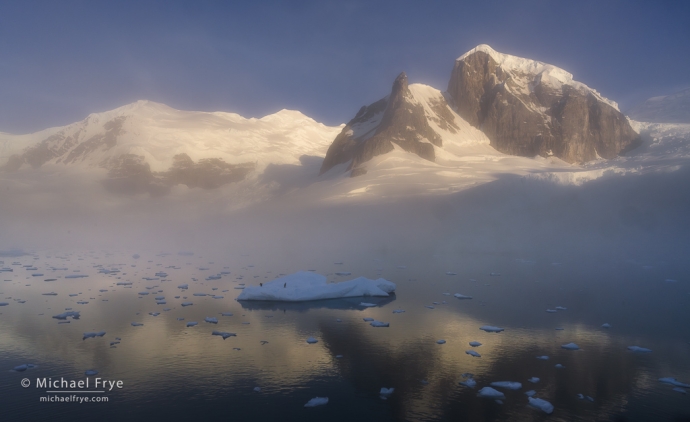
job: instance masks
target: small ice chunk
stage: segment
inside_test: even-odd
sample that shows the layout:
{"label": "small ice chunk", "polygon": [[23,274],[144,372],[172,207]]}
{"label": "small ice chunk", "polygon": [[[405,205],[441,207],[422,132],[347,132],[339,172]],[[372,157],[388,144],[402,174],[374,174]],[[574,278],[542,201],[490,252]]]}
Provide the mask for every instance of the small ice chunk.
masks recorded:
{"label": "small ice chunk", "polygon": [[674,387],[672,390],[683,394],[687,394],[686,390],[682,388],[678,387]]}
{"label": "small ice chunk", "polygon": [[229,312],[221,312],[220,314],[223,316],[233,316],[233,313]]}
{"label": "small ice chunk", "polygon": [[96,370],[90,369],[92,370],[86,370],[85,373],[86,376],[93,376],[98,374],[98,371]]}
{"label": "small ice chunk", "polygon": [[149,295],[149,292],[143,291],[145,292],[139,292],[138,294],[143,296],[145,295]]}
{"label": "small ice chunk", "polygon": [[138,326],[142,326],[145,324],[138,322],[131,322],[131,326],[137,327]]}
{"label": "small ice chunk", "polygon": [[368,307],[373,307],[377,306],[376,304],[364,302],[361,302],[359,306]]}
{"label": "small ice chunk", "polygon": [[446,342],[446,340],[442,339],[440,339],[435,343],[440,344],[445,344]]}
{"label": "small ice chunk", "polygon": [[388,322],[376,321],[377,320],[370,322],[370,325],[374,327],[389,327],[389,323]]}
{"label": "small ice chunk", "polygon": [[611,328],[611,325],[609,323],[605,323],[600,327],[605,328]]}
{"label": "small ice chunk", "polygon": [[474,357],[481,357],[481,355],[477,352],[473,350],[467,350],[465,353]]}
{"label": "small ice chunk", "polygon": [[488,332],[493,332],[497,333],[505,330],[502,328],[494,326],[485,325],[485,326],[480,327],[480,331],[481,330]]}
{"label": "small ice chunk", "polygon": [[560,364],[556,364],[555,367],[556,368],[561,369],[565,368],[565,366],[559,363]]}
{"label": "small ice chunk", "polygon": [[261,387],[254,387],[253,391],[256,392],[261,392]]}
{"label": "small ice chunk", "polygon": [[652,351],[651,349],[641,347],[637,346],[629,346],[628,349],[629,350],[636,353],[648,353]]}
{"label": "small ice chunk", "polygon": [[454,272],[446,272],[446,275],[453,276],[458,274]]}
{"label": "small ice chunk", "polygon": [[182,306],[184,307],[193,305],[193,303],[191,302],[182,302],[181,305]]}
{"label": "small ice chunk", "polygon": [[663,378],[659,378],[659,382],[670,384],[675,386],[678,387],[690,388],[690,384],[680,382],[675,378],[669,377],[665,377]]}
{"label": "small ice chunk", "polygon": [[505,395],[501,392],[494,389],[490,387],[484,387],[478,392],[478,397],[496,399],[505,399]]}
{"label": "small ice chunk", "polygon": [[312,344],[316,343],[319,341],[313,337],[309,337],[306,341],[307,343]]}
{"label": "small ice chunk", "polygon": [[580,393],[581,394],[577,394],[578,399],[584,400],[584,395]]}
{"label": "small ice chunk", "polygon": [[435,307],[430,305],[428,305],[424,307],[427,307],[425,308],[431,309],[435,309]]}
{"label": "small ice chunk", "polygon": [[206,317],[204,320],[206,321],[204,322],[216,324],[218,323],[218,319],[214,317]]}
{"label": "small ice chunk", "polygon": [[522,388],[522,384],[518,382],[504,381],[501,381],[497,382],[493,382],[489,384],[494,387],[505,388],[513,390],[516,390]]}
{"label": "small ice chunk", "polygon": [[343,358],[343,355],[341,354],[335,356],[336,359],[339,359]]}
{"label": "small ice chunk", "polygon": [[571,342],[567,344],[561,345],[561,348],[569,350],[578,350],[581,348],[576,344]]}
{"label": "small ice chunk", "polygon": [[380,390],[379,394],[382,396],[389,396],[393,394],[394,390],[394,388],[386,388],[382,387]]}
{"label": "small ice chunk", "polygon": [[530,390],[526,392],[525,391],[525,395],[529,396],[527,397],[531,397],[535,395],[536,395],[536,391],[534,390]]}
{"label": "small ice chunk", "polygon": [[554,309],[547,309],[546,312],[549,313],[555,313],[558,312]]}
{"label": "small ice chunk", "polygon": [[315,397],[308,401],[304,406],[305,407],[314,407],[327,404],[328,402],[328,398],[326,397]]}
{"label": "small ice chunk", "polygon": [[192,321],[188,322],[186,324],[187,327],[192,327],[198,325],[198,322]]}
{"label": "small ice chunk", "polygon": [[470,344],[469,345],[473,347],[478,347],[482,345],[483,344],[477,341],[472,341],[468,343]]}
{"label": "small ice chunk", "polygon": [[536,358],[540,360],[548,360],[549,358],[549,356],[544,355],[542,356],[537,356]]}
{"label": "small ice chunk", "polygon": [[351,275],[351,272],[336,272],[335,275],[340,276],[347,276]]}
{"label": "small ice chunk", "polygon": [[207,294],[205,293],[193,293],[193,296],[207,296]]}
{"label": "small ice chunk", "polygon": [[369,322],[374,321],[374,318],[367,317],[362,319],[364,320],[362,321]]}
{"label": "small ice chunk", "polygon": [[83,340],[90,338],[101,337],[105,335],[106,333],[105,331],[101,331],[99,332],[87,332],[83,333]]}
{"label": "small ice chunk", "polygon": [[182,284],[177,287],[180,289],[188,289],[188,284]]}
{"label": "small ice chunk", "polygon": [[396,313],[396,314],[400,313],[404,313],[406,311],[401,309],[397,309],[395,310],[391,313]]}
{"label": "small ice chunk", "polygon": [[533,377],[527,380],[530,382],[533,383],[538,383],[540,380],[541,379],[537,377]]}
{"label": "small ice chunk", "polygon": [[217,336],[221,336],[224,340],[232,336],[236,336],[236,334],[234,333],[219,331],[215,331],[215,329],[212,333],[212,335]]}
{"label": "small ice chunk", "polygon": [[4,302],[0,302],[0,306],[8,306],[9,304],[10,303]]}
{"label": "small ice chunk", "polygon": [[461,293],[457,293],[453,296],[459,299],[472,299],[472,296],[468,296],[460,294]]}
{"label": "small ice chunk", "polygon": [[554,409],[553,405],[549,402],[545,400],[538,398],[536,398],[528,397],[529,403],[530,406],[539,409],[548,414],[552,413]]}
{"label": "small ice chunk", "polygon": [[27,370],[28,369],[33,369],[37,367],[36,365],[32,364],[23,364],[13,368],[13,371],[19,372],[23,372]]}
{"label": "small ice chunk", "polygon": [[160,313],[158,312],[149,312],[149,315],[154,316],[154,317],[160,315]]}
{"label": "small ice chunk", "polygon": [[477,382],[472,378],[468,378],[468,379],[464,381],[460,381],[459,384],[470,388],[474,388],[476,386]]}
{"label": "small ice chunk", "polygon": [[560,306],[556,306],[555,309],[558,310],[567,310],[567,308],[565,307]]}

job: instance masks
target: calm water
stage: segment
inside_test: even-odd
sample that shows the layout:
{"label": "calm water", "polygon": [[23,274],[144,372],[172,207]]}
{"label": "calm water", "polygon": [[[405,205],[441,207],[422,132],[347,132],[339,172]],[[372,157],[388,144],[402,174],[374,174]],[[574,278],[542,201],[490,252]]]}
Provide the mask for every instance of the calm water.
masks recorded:
{"label": "calm water", "polygon": [[[49,253],[1,259],[14,272],[0,272],[0,308],[0,389],[2,420],[228,419],[233,420],[566,420],[690,420],[690,397],[657,380],[664,376],[690,383],[690,276],[688,264],[661,260],[604,259],[587,261],[473,254],[413,260],[335,257],[331,262],[292,263],[274,266],[258,257],[189,256],[143,254],[134,260],[131,253]],[[361,308],[359,298],[296,304],[236,302],[240,284],[255,285],[285,273],[312,268],[335,282],[361,276],[375,278],[379,275],[398,284],[396,296],[364,301],[377,303],[375,308]],[[105,393],[108,403],[40,403],[46,389],[35,387],[36,378],[83,380],[88,369],[100,371],[95,377],[123,381],[123,388]],[[477,397],[478,390],[494,381],[519,381],[523,388],[506,392],[503,404]],[[551,416],[527,406],[526,391],[533,389],[556,407]],[[81,318],[62,325],[53,317],[69,308],[80,311]],[[470,341],[481,341],[481,359],[466,355]],[[303,405],[314,397],[329,397],[328,405],[307,409]],[[365,316],[391,323],[389,328],[374,328],[362,320]],[[469,371],[478,384],[473,390],[458,384]],[[506,328],[495,335],[478,330],[484,324]],[[636,354],[626,349],[633,344],[652,349],[652,353]],[[82,340],[84,331],[106,331],[105,336]],[[10,370],[25,362],[39,366],[21,373]],[[214,329],[238,334],[227,339],[210,335]],[[387,400],[378,396],[381,387],[396,388]],[[582,350],[568,351],[559,346],[575,341]],[[473,295],[473,300],[459,300],[442,293]],[[156,280],[143,280],[159,271],[169,274]],[[120,269],[121,273],[101,274],[99,268]],[[165,296],[167,304],[157,306],[154,296]],[[204,280],[221,272],[231,272],[218,280]],[[66,279],[67,274],[87,274],[88,278]],[[204,323],[204,317],[218,317],[218,324]],[[335,276],[336,271],[352,271],[351,277]],[[593,397],[594,402],[577,399],[579,393]],[[20,387],[23,377],[32,381],[29,388]],[[544,312],[557,306],[568,308],[554,313]],[[305,343],[311,335],[319,340],[315,345]],[[131,281],[133,286],[116,286],[116,282]],[[533,376],[541,379],[536,385],[526,381]],[[188,321],[200,322],[196,327],[185,327]],[[182,301],[193,301],[193,306],[181,307]],[[535,359],[541,355],[551,356],[547,361]],[[186,282],[189,290],[176,288]]]}

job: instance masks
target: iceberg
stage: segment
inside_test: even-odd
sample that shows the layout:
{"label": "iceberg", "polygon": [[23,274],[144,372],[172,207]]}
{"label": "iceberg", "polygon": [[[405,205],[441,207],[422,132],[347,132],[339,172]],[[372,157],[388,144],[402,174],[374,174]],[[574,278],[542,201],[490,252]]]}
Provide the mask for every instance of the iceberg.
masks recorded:
{"label": "iceberg", "polygon": [[501,392],[494,389],[490,387],[484,387],[478,392],[478,397],[486,398],[499,399],[505,399],[505,395]]}
{"label": "iceberg", "polygon": [[501,381],[499,382],[493,382],[489,384],[493,387],[506,388],[508,389],[515,390],[522,388],[522,384],[518,382],[505,381]]}
{"label": "iceberg", "polygon": [[308,301],[349,297],[386,296],[395,291],[397,285],[382,278],[373,280],[361,277],[346,281],[335,283],[328,283],[327,278],[322,275],[310,272],[302,271],[272,280],[260,286],[248,286],[238,296],[237,301],[248,300],[281,301]]}
{"label": "iceberg", "polygon": [[308,401],[304,406],[305,407],[314,407],[327,404],[328,402],[328,398],[326,397],[315,397]]}
{"label": "iceberg", "polygon": [[537,398],[528,397],[529,403],[530,406],[539,409],[548,414],[550,414],[553,412],[554,408],[552,404],[545,400]]}

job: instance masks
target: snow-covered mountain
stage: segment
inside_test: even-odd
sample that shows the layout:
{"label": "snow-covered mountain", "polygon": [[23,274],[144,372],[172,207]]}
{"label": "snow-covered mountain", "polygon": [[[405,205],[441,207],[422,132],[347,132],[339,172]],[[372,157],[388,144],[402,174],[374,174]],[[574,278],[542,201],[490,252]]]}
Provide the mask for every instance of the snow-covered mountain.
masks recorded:
{"label": "snow-covered mountain", "polygon": [[652,97],[643,102],[632,107],[628,110],[627,115],[638,121],[658,123],[690,123],[690,89],[687,89],[671,95]]}
{"label": "snow-covered mountain", "polygon": [[109,170],[107,187],[117,190],[149,191],[166,185],[185,184],[190,187],[216,187],[226,183],[240,180],[251,174],[261,174],[268,165],[300,164],[301,156],[323,156],[328,145],[340,128],[323,125],[297,111],[283,110],[259,119],[253,118],[247,119],[234,113],[181,111],[162,104],[148,101],[140,101],[107,112],[91,114],[83,121],[29,135],[17,136],[0,134],[0,170],[15,171],[25,168],[76,168]]}
{"label": "snow-covered mountain", "polygon": [[496,150],[507,154],[529,157],[557,157],[569,163],[583,163],[600,157],[612,158],[639,145],[640,139],[614,103],[580,82],[574,81],[571,74],[552,65],[496,52],[487,45],[481,45],[457,58],[446,93],[420,85],[409,85],[403,72],[395,81],[390,95],[368,106],[362,107],[331,145],[322,167],[322,174],[340,163],[346,163],[353,177],[367,172],[364,163],[379,155],[391,152],[396,146],[430,161],[447,152],[446,140],[452,144],[488,143]]}

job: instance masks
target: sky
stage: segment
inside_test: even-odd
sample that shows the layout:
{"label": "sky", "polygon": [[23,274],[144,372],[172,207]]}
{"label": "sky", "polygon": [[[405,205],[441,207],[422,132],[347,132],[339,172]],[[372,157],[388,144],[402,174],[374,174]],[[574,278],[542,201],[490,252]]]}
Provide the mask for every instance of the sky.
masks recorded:
{"label": "sky", "polygon": [[566,69],[581,81],[618,103],[623,111],[648,97],[671,94],[690,87],[690,2],[680,1],[445,1],[228,1],[25,1],[1,0],[0,5],[0,132],[22,134],[80,121],[90,113],[106,111],[146,98],[181,110],[236,112],[246,117],[261,117],[285,108],[298,110],[326,125],[345,123],[362,107],[387,95],[396,76],[405,70],[411,83],[425,83],[445,91],[455,58],[479,44],[489,44],[497,51],[546,62]]}

